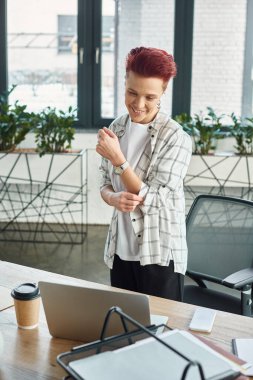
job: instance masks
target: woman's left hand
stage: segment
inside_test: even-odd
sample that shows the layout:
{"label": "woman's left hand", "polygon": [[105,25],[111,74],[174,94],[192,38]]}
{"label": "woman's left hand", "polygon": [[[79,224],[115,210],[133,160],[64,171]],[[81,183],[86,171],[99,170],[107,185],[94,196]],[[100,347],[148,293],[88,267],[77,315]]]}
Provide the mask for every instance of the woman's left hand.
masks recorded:
{"label": "woman's left hand", "polygon": [[96,150],[100,155],[109,160],[110,160],[113,166],[118,166],[125,162],[126,160],[121,150],[118,138],[112,131],[105,127],[104,128],[99,130],[98,133],[98,142],[96,146]]}

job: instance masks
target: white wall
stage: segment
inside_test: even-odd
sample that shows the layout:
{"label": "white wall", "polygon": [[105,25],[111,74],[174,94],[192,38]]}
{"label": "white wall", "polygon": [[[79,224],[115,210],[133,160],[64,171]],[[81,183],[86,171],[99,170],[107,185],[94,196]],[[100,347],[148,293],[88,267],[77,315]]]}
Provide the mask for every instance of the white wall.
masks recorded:
{"label": "white wall", "polygon": [[247,1],[215,0],[209,1],[195,0],[194,9],[193,61],[192,66],[192,90],[191,109],[192,113],[204,111],[207,106],[211,106],[219,113],[232,113],[241,114],[242,102],[243,78],[245,38]]}

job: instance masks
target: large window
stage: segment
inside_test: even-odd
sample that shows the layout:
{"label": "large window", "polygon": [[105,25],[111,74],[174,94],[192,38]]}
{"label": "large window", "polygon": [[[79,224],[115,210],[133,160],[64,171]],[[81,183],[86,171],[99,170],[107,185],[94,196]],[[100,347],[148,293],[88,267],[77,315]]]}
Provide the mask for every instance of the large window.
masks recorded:
{"label": "large window", "polygon": [[[175,56],[178,67],[178,76],[169,86],[162,100],[162,107],[172,113],[172,84],[173,86],[173,113],[189,112],[194,113],[211,106],[218,112],[243,114],[243,108],[252,113],[252,26],[253,13],[252,0],[241,0],[232,4],[230,0],[162,0],[158,1],[150,0],[29,0],[0,0],[0,92],[12,85],[16,85],[10,98],[11,103],[17,99],[21,102],[27,104],[30,110],[38,111],[48,106],[64,109],[71,105],[78,110],[77,128],[97,128],[110,123],[112,119],[126,111],[124,103],[125,61],[126,55],[131,48],[139,46],[152,46],[162,48],[173,54],[175,45]],[[193,40],[191,34],[193,21]]]}
{"label": "large window", "polygon": [[[5,26],[1,29],[4,33],[0,38],[0,51],[6,42],[6,55],[2,57],[3,63],[0,68],[0,90],[16,85],[10,97],[10,103],[18,100],[22,103],[27,105],[29,109],[37,112],[48,106],[66,110],[70,105],[78,109],[78,117],[77,126],[91,128],[109,124],[113,118],[126,111],[124,103],[125,59],[126,55],[131,48],[141,45],[159,47],[173,53],[174,27],[174,0],[162,0],[158,2],[151,0],[71,0],[46,0],[42,2],[35,0],[27,0],[23,3],[18,0],[0,0],[0,9],[4,9],[0,16],[0,23],[7,21]],[[166,110],[171,110],[172,98],[172,84],[170,84],[167,93],[163,98],[162,105]],[[8,83],[5,82],[5,70],[8,75]],[[5,56],[7,64],[5,68]],[[4,15],[6,10],[6,20]]]}
{"label": "large window", "polygon": [[10,103],[18,100],[23,104],[27,104],[29,110],[37,112],[48,106],[66,110],[70,105],[77,108],[77,0],[67,1],[60,0],[48,1],[27,0],[23,3],[18,0],[8,0],[7,5],[7,26],[8,68],[8,86],[16,85],[10,97]]}

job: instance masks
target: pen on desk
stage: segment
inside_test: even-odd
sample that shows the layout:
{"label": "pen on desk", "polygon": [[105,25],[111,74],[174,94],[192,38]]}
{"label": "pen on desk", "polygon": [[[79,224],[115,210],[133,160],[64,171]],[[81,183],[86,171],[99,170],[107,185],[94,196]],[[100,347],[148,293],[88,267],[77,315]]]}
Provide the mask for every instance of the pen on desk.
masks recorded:
{"label": "pen on desk", "polygon": [[232,339],[232,350],[235,355],[238,356],[237,347],[236,348],[236,343],[235,339]]}

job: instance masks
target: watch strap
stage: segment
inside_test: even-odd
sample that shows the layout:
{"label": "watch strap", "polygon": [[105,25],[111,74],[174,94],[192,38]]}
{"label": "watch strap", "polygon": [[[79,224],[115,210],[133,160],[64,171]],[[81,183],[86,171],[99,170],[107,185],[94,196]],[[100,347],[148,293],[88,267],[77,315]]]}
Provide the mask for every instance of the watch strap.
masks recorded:
{"label": "watch strap", "polygon": [[119,175],[123,173],[129,166],[129,162],[127,161],[126,161],[121,165],[117,166],[114,166],[114,173]]}

